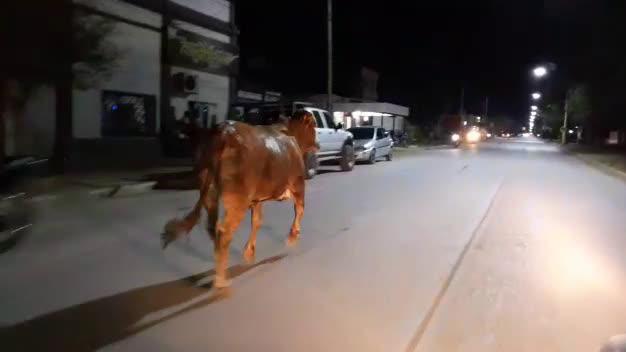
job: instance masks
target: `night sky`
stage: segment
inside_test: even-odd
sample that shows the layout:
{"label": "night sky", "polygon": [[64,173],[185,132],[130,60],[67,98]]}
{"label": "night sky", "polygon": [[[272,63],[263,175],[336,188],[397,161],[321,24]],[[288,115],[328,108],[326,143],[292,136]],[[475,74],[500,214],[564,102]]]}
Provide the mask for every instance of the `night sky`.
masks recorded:
{"label": "night sky", "polygon": [[[526,119],[528,108],[528,96],[534,85],[529,73],[534,64],[547,61],[558,62],[560,77],[564,77],[589,39],[588,29],[593,17],[602,7],[595,1],[580,0],[424,1],[376,1],[334,0],[335,94],[349,95],[355,79],[348,73],[364,64],[380,72],[378,89],[380,100],[410,106],[417,122],[427,120],[440,113],[457,111],[461,86],[466,89],[466,111],[482,114],[484,97],[489,96],[490,116],[510,117],[521,121]],[[240,30],[242,88],[276,89],[286,94],[325,93],[326,70],[325,0],[271,1],[242,0],[237,2],[237,23]]]}

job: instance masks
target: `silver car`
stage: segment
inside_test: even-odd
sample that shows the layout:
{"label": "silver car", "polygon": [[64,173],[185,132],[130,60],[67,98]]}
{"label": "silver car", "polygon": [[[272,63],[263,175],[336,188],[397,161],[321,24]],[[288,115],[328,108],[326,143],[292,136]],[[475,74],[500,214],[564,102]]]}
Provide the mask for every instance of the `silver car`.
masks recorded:
{"label": "silver car", "polygon": [[352,133],[354,138],[353,140],[355,151],[355,156],[357,161],[365,161],[371,164],[375,163],[377,159],[384,158],[388,161],[392,161],[392,148],[393,142],[387,131],[380,127],[357,127],[348,129],[348,131]]}

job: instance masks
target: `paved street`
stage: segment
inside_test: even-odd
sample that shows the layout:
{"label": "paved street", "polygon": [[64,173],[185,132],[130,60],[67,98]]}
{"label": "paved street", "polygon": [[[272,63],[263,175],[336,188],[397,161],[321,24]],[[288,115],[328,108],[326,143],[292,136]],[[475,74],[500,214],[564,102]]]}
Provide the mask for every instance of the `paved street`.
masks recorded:
{"label": "paved street", "polygon": [[302,238],[297,247],[288,249],[283,245],[294,213],[290,202],[266,204],[264,224],[258,236],[256,265],[242,265],[241,254],[249,229],[249,217],[242,223],[231,248],[232,289],[216,296],[211,288],[212,245],[201,225],[185,239],[161,251],[159,234],[168,219],[184,214],[195,203],[197,192],[161,191],[139,196],[83,202],[58,201],[41,203],[39,224],[19,248],[0,256],[0,342],[3,350],[218,351],[596,351],[610,336],[626,332],[626,183],[594,169],[549,144],[530,138],[495,140],[477,147],[410,152],[389,162],[357,166],[352,173],[333,172],[332,167],[308,183]]}

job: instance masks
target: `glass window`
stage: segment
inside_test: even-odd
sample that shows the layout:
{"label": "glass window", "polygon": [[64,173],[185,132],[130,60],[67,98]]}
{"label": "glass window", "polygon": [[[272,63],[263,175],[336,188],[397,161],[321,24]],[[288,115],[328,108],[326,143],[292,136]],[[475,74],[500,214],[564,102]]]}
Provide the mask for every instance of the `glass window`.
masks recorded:
{"label": "glass window", "polygon": [[324,128],[324,123],[323,125],[322,119],[319,112],[315,110],[313,111],[313,115],[314,115],[317,127],[322,128]]}
{"label": "glass window", "polygon": [[154,136],[156,133],[156,97],[152,95],[131,94],[112,91],[104,91],[102,97],[102,123],[101,132],[104,137],[135,137]]}
{"label": "glass window", "polygon": [[334,122],[329,113],[327,112],[323,112],[324,117],[326,121],[327,127],[330,128],[334,128],[335,126]]}
{"label": "glass window", "polygon": [[374,135],[374,129],[372,128],[365,128],[360,127],[356,128],[352,128],[347,131],[351,132],[356,140],[363,139],[371,139]]}
{"label": "glass window", "polygon": [[382,128],[378,128],[376,131],[376,138],[379,139],[383,139],[384,137],[384,130]]}

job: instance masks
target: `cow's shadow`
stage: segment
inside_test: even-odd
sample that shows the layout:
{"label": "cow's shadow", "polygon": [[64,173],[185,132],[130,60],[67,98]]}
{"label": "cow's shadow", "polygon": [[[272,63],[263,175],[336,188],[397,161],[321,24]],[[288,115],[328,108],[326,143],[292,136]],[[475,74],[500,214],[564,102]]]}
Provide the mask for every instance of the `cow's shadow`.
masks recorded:
{"label": "cow's shadow", "polygon": [[[49,313],[14,325],[0,328],[0,339],[4,351],[43,351],[47,350],[64,351],[93,351],[138,333],[163,322],[228,297],[229,290],[212,290],[212,281],[202,284],[204,280],[214,274],[214,269],[209,271],[172,281],[134,289],[106,297],[97,299]],[[251,265],[236,265],[229,268],[229,278],[235,278],[256,267],[278,261],[284,258],[286,253],[268,258]],[[150,314],[178,306],[205,295],[207,297],[161,317],[139,324],[143,318]]]}

